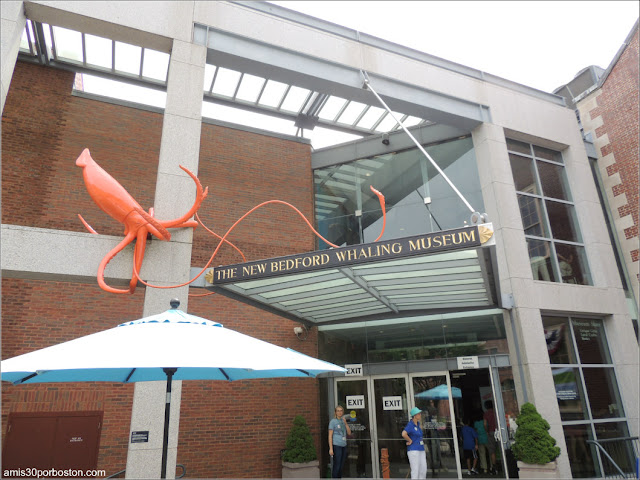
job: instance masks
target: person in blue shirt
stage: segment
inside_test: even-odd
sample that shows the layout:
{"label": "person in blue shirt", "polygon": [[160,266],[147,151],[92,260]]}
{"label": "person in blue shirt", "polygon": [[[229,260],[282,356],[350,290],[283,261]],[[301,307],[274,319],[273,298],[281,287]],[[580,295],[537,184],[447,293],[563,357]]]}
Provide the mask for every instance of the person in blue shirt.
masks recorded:
{"label": "person in blue shirt", "polygon": [[427,471],[427,466],[426,453],[423,438],[423,432],[420,423],[422,410],[414,406],[409,413],[411,418],[403,430],[401,435],[405,439],[407,447],[407,452],[410,465],[412,479],[426,479]]}
{"label": "person in blue shirt", "polygon": [[328,435],[329,453],[332,458],[332,478],[342,478],[342,471],[346,456],[347,436],[352,433],[344,415],[344,410],[342,406],[338,405],[334,411],[334,418],[330,421],[328,429]]}
{"label": "person in blue shirt", "polygon": [[475,429],[470,426],[470,421],[467,417],[463,422],[462,433],[464,457],[466,461],[468,469],[467,475],[477,475],[478,473],[476,467],[478,459],[477,457],[478,443],[478,435]]}

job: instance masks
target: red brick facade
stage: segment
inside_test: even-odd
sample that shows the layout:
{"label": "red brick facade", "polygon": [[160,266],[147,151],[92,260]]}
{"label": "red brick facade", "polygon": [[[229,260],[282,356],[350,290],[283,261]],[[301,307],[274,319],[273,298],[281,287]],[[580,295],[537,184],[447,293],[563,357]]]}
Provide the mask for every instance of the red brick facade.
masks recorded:
{"label": "red brick facade", "polygon": [[[2,223],[70,231],[86,231],[75,214],[80,213],[99,233],[122,236],[123,227],[101,211],[90,198],[75,160],[85,146],[90,148],[93,158],[128,190],[145,209],[153,205],[163,117],[157,113],[92,100],[71,95],[75,74],[17,61],[2,120]],[[283,379],[233,383],[215,382],[184,382],[177,461],[187,467],[187,477],[281,477],[280,453],[294,415],[304,414],[320,447],[325,438],[320,422],[318,382],[310,379]],[[203,123],[198,177],[211,190],[199,213],[203,222],[221,235],[244,213],[264,200],[279,199],[292,203],[311,219],[312,213],[311,147],[303,143]],[[106,329],[142,315],[145,289],[138,289],[133,296],[107,294],[94,284],[2,278],[2,359]],[[4,440],[9,412],[104,411],[98,467],[109,475],[125,468],[134,385],[98,384],[54,384],[35,386],[4,386],[2,390],[2,434]],[[268,205],[249,216],[229,237],[250,260],[314,250],[313,234],[295,212],[282,205]],[[317,337],[314,330],[303,343],[292,334],[295,323],[216,295],[189,298],[188,313],[219,321],[228,328],[317,357]],[[204,266],[218,242],[200,227],[195,230],[192,266]],[[213,265],[243,261],[237,252],[225,246]],[[70,262],[83,252],[69,252]],[[205,293],[192,288],[194,294]]]}
{"label": "red brick facade", "polygon": [[[629,273],[635,276],[638,270],[638,226],[639,192],[638,169],[639,147],[639,70],[638,31],[637,27],[630,41],[609,73],[599,91],[587,97],[586,103],[596,95],[597,106],[588,111],[587,122],[598,125],[594,132],[594,139],[597,146],[600,142],[601,157],[610,156],[607,160],[599,159],[600,163],[605,162],[607,176],[619,175],[619,183],[612,181],[611,192],[614,198],[624,194],[627,202],[618,202],[614,216],[617,224],[622,219],[620,236],[624,235],[623,239],[632,240],[630,249],[623,253],[630,256],[636,266]],[[579,106],[581,110],[586,107]]]}

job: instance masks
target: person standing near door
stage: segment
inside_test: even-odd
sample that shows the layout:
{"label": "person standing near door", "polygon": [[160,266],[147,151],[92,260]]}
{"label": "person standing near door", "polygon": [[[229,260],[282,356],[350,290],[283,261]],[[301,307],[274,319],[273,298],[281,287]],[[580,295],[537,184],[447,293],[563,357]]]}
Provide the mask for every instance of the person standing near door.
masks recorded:
{"label": "person standing near door", "polygon": [[478,437],[478,454],[480,462],[480,466],[482,473],[489,473],[490,471],[487,466],[488,446],[488,436],[484,426],[484,421],[480,413],[474,416],[476,419],[473,424],[473,428],[476,430]]}
{"label": "person standing near door", "polygon": [[490,468],[490,474],[497,475],[496,462],[496,441],[495,437],[497,428],[496,417],[493,407],[493,401],[487,400],[484,404],[485,410],[483,416],[484,427],[487,433],[488,439],[487,447],[489,451],[491,467]]}
{"label": "person standing near door", "polygon": [[329,422],[328,432],[329,454],[333,459],[332,478],[342,478],[342,471],[346,456],[347,436],[352,433],[344,415],[344,410],[342,406],[338,405],[334,411],[334,418]]}
{"label": "person standing near door", "polygon": [[426,452],[424,447],[423,434],[420,422],[422,412],[419,408],[415,407],[410,410],[410,420],[404,428],[401,435],[405,439],[407,447],[407,452],[410,465],[412,479],[426,479],[427,471],[427,467]]}

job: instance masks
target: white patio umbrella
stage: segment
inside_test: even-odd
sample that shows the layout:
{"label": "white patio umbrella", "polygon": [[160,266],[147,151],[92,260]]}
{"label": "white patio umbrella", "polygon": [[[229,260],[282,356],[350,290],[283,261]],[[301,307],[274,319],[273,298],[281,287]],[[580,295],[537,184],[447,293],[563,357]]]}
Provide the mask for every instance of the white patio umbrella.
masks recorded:
{"label": "white patio umbrella", "polygon": [[167,380],[167,402],[165,409],[162,468],[162,478],[166,478],[166,468],[171,388],[172,380],[238,380],[283,377],[311,377],[328,372],[345,372],[345,368],[224,328],[221,324],[177,310],[180,302],[172,299],[170,309],[160,314],[121,324],[113,328],[2,361],[0,367],[2,380],[17,384],[97,381],[126,383]]}

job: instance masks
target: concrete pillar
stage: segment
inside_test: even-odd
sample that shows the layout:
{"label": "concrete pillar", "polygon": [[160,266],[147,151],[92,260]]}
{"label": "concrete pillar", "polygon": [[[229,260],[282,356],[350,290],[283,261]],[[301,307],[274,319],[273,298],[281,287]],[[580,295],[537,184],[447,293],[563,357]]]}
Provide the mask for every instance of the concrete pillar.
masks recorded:
{"label": "concrete pillar", "polygon": [[1,107],[0,112],[3,112],[4,107],[8,92],[18,53],[22,34],[26,24],[26,18],[22,1],[5,0],[0,3],[0,14],[1,56]]}
{"label": "concrete pillar", "polygon": [[[195,198],[195,188],[193,180],[179,168],[181,164],[197,175],[201,128],[201,112],[206,54],[206,47],[174,39],[169,68],[167,100],[164,116],[154,207],[156,218],[170,219],[179,217],[191,207]],[[149,431],[149,443],[129,444],[126,478],[160,478],[161,466],[166,382],[143,382],[136,384],[130,431]],[[172,258],[168,264],[172,270],[171,278],[190,279],[192,229],[172,230]],[[175,289],[161,289],[147,288],[145,293],[144,316],[168,310],[170,298],[180,298],[180,310],[187,311],[188,303],[188,286]],[[181,381],[174,381],[171,402],[167,478],[174,478],[178,444],[181,385]]]}
{"label": "concrete pillar", "polygon": [[[525,402],[523,383],[526,388],[528,401],[536,405],[539,412],[551,425],[550,433],[556,440],[563,453],[557,460],[561,478],[572,478],[557,401],[549,392],[555,391],[541,318],[540,309],[519,307],[520,301],[530,294],[533,280],[519,208],[515,201],[516,193],[503,128],[492,124],[483,124],[475,129],[472,133],[485,209],[495,230],[498,271],[501,293],[512,294],[515,307],[512,312],[513,319],[505,314],[505,323],[517,395],[520,406]],[[516,341],[520,355],[520,359],[516,354]]]}

